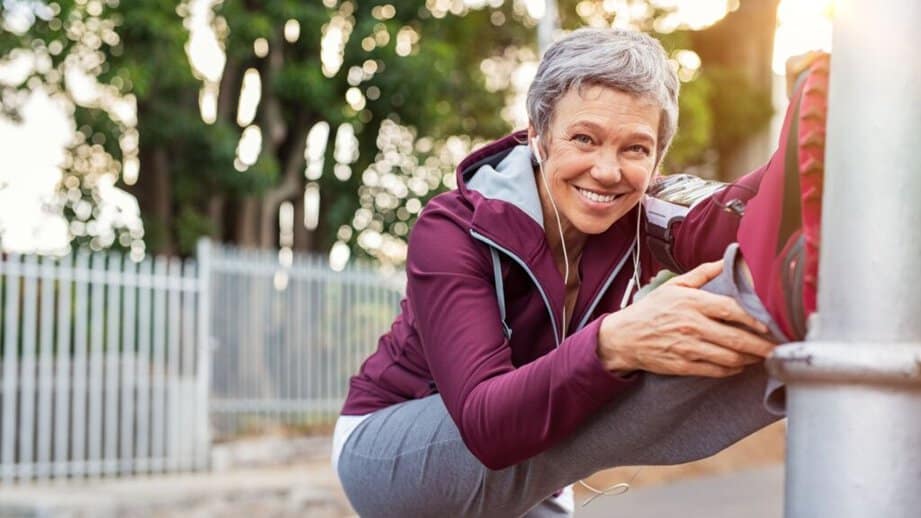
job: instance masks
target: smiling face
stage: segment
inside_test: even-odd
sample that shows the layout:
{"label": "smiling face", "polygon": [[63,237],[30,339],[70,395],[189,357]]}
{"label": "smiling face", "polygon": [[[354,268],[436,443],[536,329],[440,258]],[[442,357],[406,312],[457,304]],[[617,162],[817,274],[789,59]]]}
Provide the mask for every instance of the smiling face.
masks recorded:
{"label": "smiling face", "polygon": [[[655,167],[660,108],[649,100],[603,86],[588,85],[580,89],[570,89],[557,103],[547,133],[540,136],[540,149],[549,190],[559,211],[564,233],[582,235],[602,233],[628,212],[641,200]],[[539,189],[545,209],[550,206],[542,179],[538,178]],[[537,136],[533,127],[528,131],[531,139]]]}

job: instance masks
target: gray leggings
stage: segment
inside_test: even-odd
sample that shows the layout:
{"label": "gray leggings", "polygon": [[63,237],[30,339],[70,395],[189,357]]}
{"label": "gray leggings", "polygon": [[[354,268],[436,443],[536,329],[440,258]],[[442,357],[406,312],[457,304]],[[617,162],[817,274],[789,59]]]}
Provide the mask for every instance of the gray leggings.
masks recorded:
{"label": "gray leggings", "polygon": [[[439,394],[402,403],[375,412],[354,430],[343,448],[338,465],[339,477],[352,506],[362,517],[456,517],[569,516],[569,512],[551,497],[557,490],[603,469],[631,465],[669,465],[700,459],[714,454],[779,418],[779,413],[768,411],[763,401],[767,391],[777,395],[779,386],[770,381],[763,366],[758,364],[733,377],[717,379],[644,374],[634,387],[603,409],[562,443],[517,465],[498,471],[487,469],[466,447]],[[735,297],[749,312],[766,323],[773,324],[756,298],[739,293],[735,276],[726,272],[703,289]],[[734,264],[736,246],[727,249],[726,264]]]}

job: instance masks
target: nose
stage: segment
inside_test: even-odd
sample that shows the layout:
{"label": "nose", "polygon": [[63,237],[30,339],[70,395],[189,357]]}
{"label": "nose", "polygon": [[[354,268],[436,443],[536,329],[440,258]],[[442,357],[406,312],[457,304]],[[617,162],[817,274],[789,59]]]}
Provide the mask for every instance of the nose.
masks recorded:
{"label": "nose", "polygon": [[606,186],[612,186],[620,182],[623,176],[621,165],[617,153],[613,151],[602,151],[599,154],[592,169],[591,176],[600,184]]}

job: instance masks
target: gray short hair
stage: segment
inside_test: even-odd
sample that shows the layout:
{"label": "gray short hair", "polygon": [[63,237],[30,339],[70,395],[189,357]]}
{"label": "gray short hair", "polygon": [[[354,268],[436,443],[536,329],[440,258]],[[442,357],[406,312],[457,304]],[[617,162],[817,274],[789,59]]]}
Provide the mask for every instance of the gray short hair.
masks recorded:
{"label": "gray short hair", "polygon": [[550,46],[541,60],[535,77],[527,93],[527,111],[530,122],[540,135],[546,134],[553,116],[556,104],[570,89],[591,85],[599,85],[647,98],[658,105],[661,109],[657,140],[657,163],[663,157],[677,129],[679,82],[662,46],[657,40],[641,32],[616,29],[583,28],[575,31]]}

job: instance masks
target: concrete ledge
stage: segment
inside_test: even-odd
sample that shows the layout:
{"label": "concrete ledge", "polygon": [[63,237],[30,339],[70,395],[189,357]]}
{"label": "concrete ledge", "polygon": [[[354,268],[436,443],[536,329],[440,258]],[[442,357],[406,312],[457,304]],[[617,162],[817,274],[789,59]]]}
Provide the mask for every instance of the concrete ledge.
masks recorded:
{"label": "concrete ledge", "polygon": [[316,437],[257,437],[216,444],[212,447],[211,458],[211,467],[214,472],[221,472],[233,469],[281,466],[308,462],[313,463],[326,462],[330,457],[331,438],[326,436]]}

